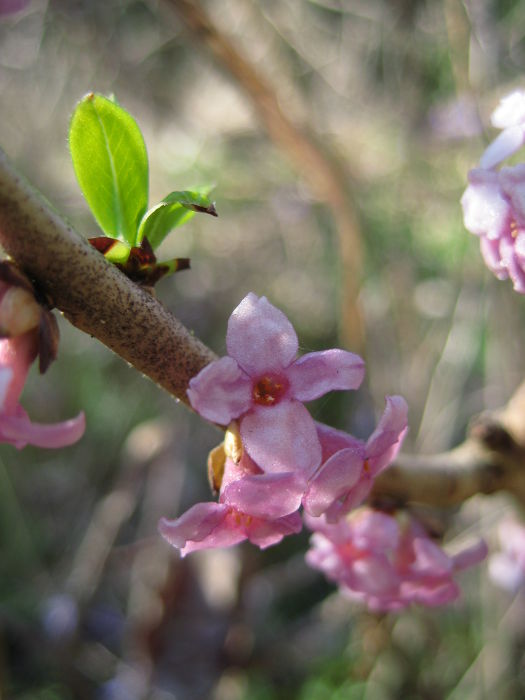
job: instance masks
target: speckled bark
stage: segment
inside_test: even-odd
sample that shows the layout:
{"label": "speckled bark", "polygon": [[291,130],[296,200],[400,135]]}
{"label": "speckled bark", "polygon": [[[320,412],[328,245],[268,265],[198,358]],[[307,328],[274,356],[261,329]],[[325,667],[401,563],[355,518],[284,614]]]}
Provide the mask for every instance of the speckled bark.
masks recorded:
{"label": "speckled bark", "polygon": [[0,243],[4,249],[29,276],[33,278],[70,322],[83,331],[95,337],[177,398],[187,403],[186,391],[190,379],[217,356],[195,337],[157,301],[125,277],[119,270],[112,266],[54,212],[50,207],[13,168],[4,153],[0,150]]}

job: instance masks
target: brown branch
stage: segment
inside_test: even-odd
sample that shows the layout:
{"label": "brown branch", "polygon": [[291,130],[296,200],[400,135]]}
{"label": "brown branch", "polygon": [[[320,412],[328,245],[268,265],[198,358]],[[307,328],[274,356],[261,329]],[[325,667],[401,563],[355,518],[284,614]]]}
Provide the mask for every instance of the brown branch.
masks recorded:
{"label": "brown branch", "polygon": [[317,145],[312,137],[292,122],[281,109],[275,92],[245,56],[230,41],[195,0],[168,0],[192,33],[211,53],[219,65],[230,75],[249,97],[270,137],[277,146],[281,148],[316,196],[327,205],[334,218],[339,241],[342,275],[341,283],[340,314],[342,319],[341,328],[344,342],[355,350],[362,350],[364,343],[364,328],[358,301],[358,296],[362,278],[362,246],[358,219],[349,192],[344,184],[348,179],[342,168]]}
{"label": "brown branch", "polygon": [[435,506],[448,507],[459,504],[476,494],[491,494],[502,490],[512,494],[521,504],[525,505],[525,381],[517,390],[504,409],[496,412],[483,414],[472,423],[467,439],[459,446],[447,452],[433,455],[400,455],[395,462],[376,479],[371,499],[376,502],[393,501],[400,505],[410,502],[417,502]]}
{"label": "brown branch", "polygon": [[127,278],[65,223],[16,171],[4,153],[0,150],[0,243],[4,249],[73,325],[95,337],[181,401],[187,403],[186,391],[190,379],[217,356],[195,337],[155,299]]}

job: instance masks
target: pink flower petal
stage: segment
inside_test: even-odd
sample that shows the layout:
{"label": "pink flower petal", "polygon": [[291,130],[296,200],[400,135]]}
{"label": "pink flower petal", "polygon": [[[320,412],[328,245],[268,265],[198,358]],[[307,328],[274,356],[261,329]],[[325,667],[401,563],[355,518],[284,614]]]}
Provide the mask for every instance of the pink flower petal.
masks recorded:
{"label": "pink flower petal", "polygon": [[251,527],[248,528],[248,540],[262,549],[277,544],[286,536],[299,533],[302,528],[302,521],[299,513],[293,513],[288,516],[271,521],[270,520],[256,519]]}
{"label": "pink flower petal", "polygon": [[197,503],[177,519],[173,520],[162,518],[159,523],[159,532],[171,545],[184,551],[183,555],[198,548],[206,548],[232,545],[246,538],[245,534],[230,528],[227,522],[227,517],[231,509],[225,505],[212,502]]}
{"label": "pink flower petal", "polygon": [[309,353],[303,356],[287,369],[286,374],[290,382],[290,392],[298,401],[311,401],[333,390],[344,390],[357,389],[363,380],[365,370],[363,360],[355,354],[338,349],[332,349],[326,351]]}
{"label": "pink flower petal", "polygon": [[213,422],[223,425],[228,425],[232,419],[237,418],[247,411],[251,405],[251,381],[232,358],[227,356],[209,364],[195,377],[191,379],[187,393],[188,397],[193,408],[203,417]]}
{"label": "pink flower petal", "polygon": [[31,365],[37,355],[38,343],[38,336],[34,330],[12,338],[6,338],[0,339],[0,367],[3,367],[12,369],[12,378],[7,390],[7,394],[2,405],[5,412],[11,413],[15,412],[21,394]]}
{"label": "pink flower petal", "polygon": [[362,504],[369,494],[373,485],[373,481],[370,476],[369,472],[363,471],[361,477],[352,489],[350,489],[346,495],[341,501],[337,500],[326,510],[325,515],[327,522],[331,523],[335,523],[345,515]]}
{"label": "pink flower petal", "polygon": [[385,556],[379,555],[368,555],[354,561],[348,571],[348,579],[342,582],[360,592],[375,596],[388,594],[396,591],[399,584],[399,578],[395,571]]}
{"label": "pink flower petal", "polygon": [[340,450],[350,448],[364,450],[365,446],[364,442],[345,432],[320,423],[316,423],[316,427],[322,450],[322,463],[326,462],[328,458]]}
{"label": "pink flower petal", "polygon": [[499,105],[493,112],[491,116],[491,122],[495,128],[503,129],[520,124],[525,123],[525,92],[522,90],[516,90],[501,99]]}
{"label": "pink flower petal", "polygon": [[394,549],[399,545],[400,537],[399,526],[395,518],[382,512],[369,509],[365,509],[351,517],[351,524],[352,532],[356,546],[364,549],[368,549],[379,552],[390,549]]}
{"label": "pink flower petal", "polygon": [[307,410],[301,403],[294,401],[283,401],[277,405],[267,408],[258,406],[241,420],[240,431],[243,444],[249,455],[264,472],[284,472],[297,471],[308,477],[319,466],[321,458],[321,449],[314,422]]}
{"label": "pink flower petal", "polygon": [[434,543],[426,536],[415,537],[412,543],[415,559],[411,566],[412,571],[417,574],[434,577],[441,577],[450,575],[453,569],[453,564],[452,560],[439,546]]}
{"label": "pink flower petal", "polygon": [[301,500],[305,487],[305,480],[295,473],[271,473],[267,474],[246,476],[231,483],[224,490],[221,495],[221,502],[230,505],[247,514],[260,518],[272,520],[283,517],[297,511],[301,504]]}
{"label": "pink flower petal", "polygon": [[525,294],[525,271],[522,267],[514,249],[513,242],[503,239],[500,241],[500,250],[502,257],[502,261],[506,268],[513,283],[514,290],[521,294]]}
{"label": "pink flower petal", "polygon": [[488,548],[486,543],[483,539],[457,553],[452,556],[453,566],[455,571],[459,571],[478,564],[486,558],[488,554]]}
{"label": "pink flower petal", "polygon": [[43,448],[58,448],[70,445],[78,441],[82,436],[85,430],[85,417],[82,411],[76,418],[54,424],[46,424],[32,423],[22,409],[14,415],[0,415],[0,440],[13,444],[19,449],[28,444]]}
{"label": "pink flower petal", "polygon": [[509,198],[512,211],[512,217],[515,223],[519,226],[525,226],[525,164],[521,163],[515,166],[502,168],[499,174],[501,188],[504,195]]}
{"label": "pink flower petal", "polygon": [[486,236],[490,239],[498,239],[510,227],[511,213],[511,208],[501,189],[499,178],[499,173],[477,169],[470,172],[469,177],[470,184],[466,189],[461,199],[465,229],[478,236]]}
{"label": "pink flower petal", "polygon": [[367,441],[366,454],[372,476],[374,476],[394,459],[398,453],[407,430],[408,416],[408,407],[406,401],[400,396],[387,396],[385,410],[375,430]]}
{"label": "pink flower petal", "polygon": [[408,581],[401,584],[400,589],[400,594],[404,601],[405,605],[416,603],[430,607],[435,607],[450,603],[458,598],[460,594],[460,590],[456,583],[451,579],[433,582],[424,581],[420,583]]}
{"label": "pink flower petal", "polygon": [[226,340],[229,355],[234,358],[246,373],[252,377],[267,371],[279,371],[288,366],[295,359],[298,349],[298,339],[292,324],[281,311],[268,302],[265,297],[258,298],[255,294],[249,293],[241,302],[233,312],[229,319]]}
{"label": "pink flower petal", "polygon": [[364,454],[359,450],[349,449],[341,450],[328,459],[311,481],[303,498],[303,506],[308,514],[317,517],[324,513],[335,501],[346,495],[349,490],[356,485],[362,473],[364,458]]}
{"label": "pink flower petal", "polygon": [[480,166],[485,169],[491,169],[515,153],[523,146],[525,139],[525,128],[521,125],[511,126],[503,130],[489,146],[485,150],[480,160]]}
{"label": "pink flower petal", "polygon": [[483,236],[480,240],[480,247],[481,253],[487,266],[496,276],[499,280],[507,279],[509,276],[501,257],[500,248],[500,240],[490,240]]}

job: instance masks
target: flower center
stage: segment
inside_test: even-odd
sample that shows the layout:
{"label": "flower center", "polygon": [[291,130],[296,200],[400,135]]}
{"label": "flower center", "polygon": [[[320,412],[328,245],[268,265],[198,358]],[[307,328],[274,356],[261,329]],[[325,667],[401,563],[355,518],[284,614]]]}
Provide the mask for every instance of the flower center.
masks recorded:
{"label": "flower center", "polygon": [[260,405],[267,406],[272,406],[279,402],[286,392],[288,388],[288,382],[285,377],[281,377],[274,375],[264,375],[253,385],[253,395],[254,401]]}
{"label": "flower center", "polygon": [[510,223],[510,233],[512,238],[514,239],[517,237],[518,233],[518,227],[517,223],[513,218]]}

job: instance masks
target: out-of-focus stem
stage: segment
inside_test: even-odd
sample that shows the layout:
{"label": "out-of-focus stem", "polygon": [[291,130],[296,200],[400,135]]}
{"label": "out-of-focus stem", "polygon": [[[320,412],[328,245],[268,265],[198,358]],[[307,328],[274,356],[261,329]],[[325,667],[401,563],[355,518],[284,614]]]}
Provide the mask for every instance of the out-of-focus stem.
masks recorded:
{"label": "out-of-focus stem", "polygon": [[26,274],[36,282],[39,288],[73,325],[95,337],[181,401],[187,402],[186,391],[190,379],[217,356],[195,337],[159,302],[110,264],[55,213],[48,204],[13,167],[0,149],[0,244]]}

